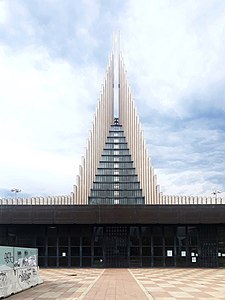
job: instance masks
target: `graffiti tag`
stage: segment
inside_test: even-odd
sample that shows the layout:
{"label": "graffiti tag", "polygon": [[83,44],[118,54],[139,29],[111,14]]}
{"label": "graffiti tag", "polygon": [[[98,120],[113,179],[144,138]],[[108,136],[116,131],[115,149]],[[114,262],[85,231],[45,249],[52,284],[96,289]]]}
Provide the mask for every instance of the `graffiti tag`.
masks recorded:
{"label": "graffiti tag", "polygon": [[6,273],[7,272],[0,272],[0,287],[4,287],[7,286],[8,280]]}
{"label": "graffiti tag", "polygon": [[4,255],[4,259],[6,263],[13,263],[14,262],[14,258],[11,252],[6,252]]}
{"label": "graffiti tag", "polygon": [[20,275],[19,276],[20,281],[22,282],[26,282],[28,284],[30,283],[31,273],[31,269],[26,269],[28,270],[22,270]]}

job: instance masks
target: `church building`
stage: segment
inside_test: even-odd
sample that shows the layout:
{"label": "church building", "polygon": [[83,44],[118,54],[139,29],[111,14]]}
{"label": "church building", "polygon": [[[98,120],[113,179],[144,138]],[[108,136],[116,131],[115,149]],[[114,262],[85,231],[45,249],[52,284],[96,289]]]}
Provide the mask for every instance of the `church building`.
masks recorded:
{"label": "church building", "polygon": [[27,199],[0,199],[0,245],[38,248],[39,256],[39,267],[121,267],[126,268],[139,267],[225,267],[225,199],[215,197],[164,195],[160,190],[156,175],[148,153],[148,147],[145,141],[139,118],[128,80],[122,56],[120,51],[118,38],[115,37],[113,51],[110,57],[86,149],[83,157],[72,193],[66,196],[44,197],[34,197]]}

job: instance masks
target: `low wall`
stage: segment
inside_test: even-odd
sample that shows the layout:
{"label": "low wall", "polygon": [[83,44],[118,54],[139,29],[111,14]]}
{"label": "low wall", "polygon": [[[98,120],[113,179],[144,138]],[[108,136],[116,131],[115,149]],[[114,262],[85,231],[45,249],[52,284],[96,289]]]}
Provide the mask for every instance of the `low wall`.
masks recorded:
{"label": "low wall", "polygon": [[4,298],[6,297],[24,290],[36,285],[42,283],[42,281],[39,275],[39,268],[37,265],[37,249],[33,248],[22,248],[16,247],[0,246],[0,298]]}
{"label": "low wall", "polygon": [[0,298],[4,298],[13,294],[20,292],[29,288],[37,285],[43,282],[40,277],[39,274],[39,268],[37,267],[22,267],[24,268],[10,269],[4,270],[0,268]]}

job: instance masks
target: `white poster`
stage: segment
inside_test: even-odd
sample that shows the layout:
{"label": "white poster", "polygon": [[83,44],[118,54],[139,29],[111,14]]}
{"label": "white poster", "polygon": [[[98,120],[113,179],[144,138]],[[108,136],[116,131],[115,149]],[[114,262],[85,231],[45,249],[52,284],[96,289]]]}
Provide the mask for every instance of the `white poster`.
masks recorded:
{"label": "white poster", "polygon": [[192,263],[196,263],[196,257],[192,257]]}
{"label": "white poster", "polygon": [[181,255],[182,257],[186,257],[186,251],[181,251]]}

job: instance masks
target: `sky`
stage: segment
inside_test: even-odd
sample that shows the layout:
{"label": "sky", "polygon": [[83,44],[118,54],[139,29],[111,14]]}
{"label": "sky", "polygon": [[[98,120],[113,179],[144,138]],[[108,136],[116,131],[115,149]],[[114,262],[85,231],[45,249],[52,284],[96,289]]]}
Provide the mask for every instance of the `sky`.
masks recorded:
{"label": "sky", "polygon": [[70,194],[72,190],[91,127],[112,46],[112,33],[119,31],[121,38],[121,47],[129,80],[152,161],[163,194],[212,196],[213,190],[221,190],[221,196],[225,197],[225,69],[225,0],[191,0],[187,1],[171,0],[81,0],[77,1],[69,0],[0,0],[0,198],[13,196],[11,188],[21,188],[20,197],[60,195]]}

